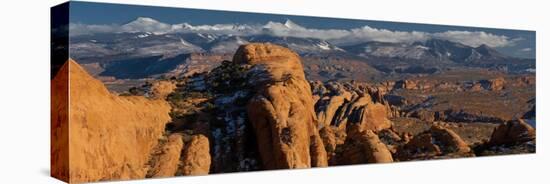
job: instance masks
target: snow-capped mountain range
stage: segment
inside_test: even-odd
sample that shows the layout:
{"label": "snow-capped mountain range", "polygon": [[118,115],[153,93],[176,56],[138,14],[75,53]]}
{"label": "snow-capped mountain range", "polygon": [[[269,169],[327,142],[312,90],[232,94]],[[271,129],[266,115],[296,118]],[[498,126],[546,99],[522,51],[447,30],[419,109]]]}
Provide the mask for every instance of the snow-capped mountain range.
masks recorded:
{"label": "snow-capped mountain range", "polygon": [[374,28],[367,25],[360,27],[348,29],[344,29],[328,28],[324,29],[316,28],[309,28],[298,24],[288,19],[284,22],[278,22],[270,21],[264,24],[243,24],[233,23],[206,25],[194,25],[187,23],[170,24],[146,17],[139,17],[133,21],[120,25],[111,24],[109,25],[92,25],[77,23],[71,23],[69,26],[71,36],[87,35],[101,33],[127,33],[150,32],[154,34],[197,33],[223,35],[248,36],[259,35],[268,35],[282,37],[314,38],[328,41],[339,46],[355,44],[368,41],[391,42],[390,43],[424,41],[430,39],[441,39],[456,42],[470,46],[475,47],[485,44],[491,47],[505,47],[513,44],[519,38],[512,38],[502,35],[497,35],[482,31],[466,31],[452,30],[441,32],[401,31]]}
{"label": "snow-capped mountain range", "polygon": [[[70,56],[82,63],[106,63],[115,61],[156,56],[160,56],[160,59],[173,58],[180,55],[192,53],[231,54],[235,52],[240,45],[252,42],[269,42],[287,47],[302,55],[349,57],[361,58],[371,61],[381,59],[422,65],[435,63],[444,65],[449,63],[472,66],[486,66],[491,67],[503,65],[519,68],[534,68],[534,60],[528,60],[513,58],[500,53],[489,45],[498,45],[498,39],[508,39],[500,36],[483,33],[483,39],[470,43],[462,38],[460,43],[451,37],[442,36],[447,32],[429,34],[418,32],[392,32],[388,30],[378,30],[366,26],[361,28],[348,30],[328,29],[310,29],[288,20],[284,23],[274,22],[269,22],[263,25],[231,24],[199,25],[192,25],[187,23],[175,24],[166,24],[150,18],[140,17],[133,21],[119,26],[107,25],[88,25],[70,24]],[[496,37],[491,41],[486,38]]]}
{"label": "snow-capped mountain range", "polygon": [[431,39],[424,42],[415,42],[411,44],[401,43],[369,42],[343,47],[345,49],[350,52],[366,58],[371,56],[403,59],[426,60],[447,60],[459,63],[464,63],[473,62],[481,60],[503,60],[512,59],[512,58],[504,55],[492,48],[486,45],[482,45],[478,47],[473,47],[445,40]]}
{"label": "snow-capped mountain range", "polygon": [[284,30],[305,29],[289,20],[282,24],[280,23],[270,22],[260,28],[256,26],[225,24],[193,26],[187,23],[171,25],[159,22],[149,18],[139,18],[134,21],[120,26],[119,31],[78,34],[71,33],[71,56],[82,60],[112,57],[138,57],[160,55],[167,57],[172,57],[180,54],[198,52],[227,53],[231,53],[235,52],[239,45],[245,44],[251,42],[270,42],[289,47],[299,53],[311,53],[337,51],[344,51],[327,41],[315,38],[292,37],[286,36],[273,36],[276,30]]}

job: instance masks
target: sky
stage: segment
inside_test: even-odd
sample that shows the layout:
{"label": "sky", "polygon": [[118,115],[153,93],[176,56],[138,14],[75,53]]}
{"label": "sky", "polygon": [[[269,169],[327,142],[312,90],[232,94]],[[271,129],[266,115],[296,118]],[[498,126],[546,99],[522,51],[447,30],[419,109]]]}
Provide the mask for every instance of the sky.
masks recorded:
{"label": "sky", "polygon": [[[271,34],[279,36],[312,37],[326,40],[338,44],[350,44],[354,41],[412,42],[425,40],[431,38],[445,39],[471,46],[488,45],[507,55],[523,58],[535,58],[535,31],[484,28],[442,25],[419,24],[364,20],[328,18],[301,16],[222,11],[163,7],[97,3],[72,1],[70,12],[71,33],[89,34],[99,32],[149,31],[163,33],[178,31],[183,22],[196,27],[193,28],[210,28],[217,24],[225,25],[230,24],[247,25],[246,29],[240,30],[234,34]],[[285,26],[287,20],[293,27]],[[264,27],[269,27],[269,32],[265,33]],[[146,19],[137,19],[140,17],[146,17]]]}

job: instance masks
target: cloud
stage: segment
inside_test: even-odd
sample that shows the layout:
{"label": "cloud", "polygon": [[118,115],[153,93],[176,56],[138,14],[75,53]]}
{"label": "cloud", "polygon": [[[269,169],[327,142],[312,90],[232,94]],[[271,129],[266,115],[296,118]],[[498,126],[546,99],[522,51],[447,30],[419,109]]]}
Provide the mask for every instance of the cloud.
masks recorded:
{"label": "cloud", "polygon": [[289,36],[296,37],[315,38],[319,39],[328,40],[339,39],[351,33],[347,30],[333,29],[309,29],[301,26],[289,20],[287,20],[284,24],[276,22],[269,22],[264,26],[262,28],[262,33],[277,36]]}
{"label": "cloud", "polygon": [[394,31],[386,29],[380,29],[367,26],[350,29],[317,29],[307,28],[288,20],[284,23],[276,22],[269,22],[264,25],[226,24],[204,25],[191,25],[187,23],[177,24],[166,24],[150,18],[140,17],[135,20],[125,25],[89,25],[74,23],[69,24],[71,37],[84,34],[122,32],[151,32],[156,34],[179,33],[204,33],[245,36],[264,34],[276,36],[283,36],[309,38],[315,38],[329,41],[338,45],[346,45],[369,41],[392,42],[392,43],[403,42],[407,42],[424,41],[432,38],[443,39],[464,44],[469,46],[476,47],[484,44],[493,47],[503,47],[512,46],[522,38],[513,39],[503,35],[497,35],[481,31],[451,31],[432,33],[416,31]]}
{"label": "cloud", "polygon": [[520,51],[524,52],[528,52],[532,51],[532,48],[522,48],[524,49],[520,49]]}
{"label": "cloud", "polygon": [[156,34],[181,33],[190,33],[194,32],[218,34],[230,35],[251,35],[258,34],[262,31],[260,25],[246,25],[226,24],[204,25],[191,25],[187,23],[175,24],[168,24],[160,22],[151,18],[140,17],[129,23],[121,25],[89,25],[77,23],[71,23],[69,26],[71,36],[87,35],[97,33],[125,33],[148,32]]}
{"label": "cloud", "polygon": [[77,23],[73,23],[69,24],[69,32],[71,36],[84,35],[98,33],[106,33],[117,32],[121,32],[118,25],[88,25]]}
{"label": "cloud", "polygon": [[415,31],[408,32],[402,31],[393,31],[385,29],[380,29],[374,28],[367,26],[360,28],[351,29],[350,34],[344,37],[343,38],[342,42],[353,42],[353,40],[377,41],[382,42],[390,42],[394,43],[401,42],[407,42],[424,41],[430,38],[428,33]]}
{"label": "cloud", "polygon": [[483,44],[487,45],[491,47],[501,47],[512,46],[515,42],[515,40],[509,38],[509,37],[501,35],[497,35],[480,31],[473,32],[465,31],[445,31],[447,32],[436,33],[432,34],[432,37],[461,43],[467,45],[476,47]]}

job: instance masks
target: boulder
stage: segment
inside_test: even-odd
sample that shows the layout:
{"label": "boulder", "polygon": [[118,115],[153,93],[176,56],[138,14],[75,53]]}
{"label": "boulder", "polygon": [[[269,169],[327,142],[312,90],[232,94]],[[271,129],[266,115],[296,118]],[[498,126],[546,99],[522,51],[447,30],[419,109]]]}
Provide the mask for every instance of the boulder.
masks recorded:
{"label": "boulder", "polygon": [[205,175],[209,173],[211,162],[210,149],[209,142],[208,138],[203,135],[199,134],[198,135],[194,135],[188,144],[187,142],[182,155],[181,166],[181,175]]}
{"label": "boulder", "polygon": [[247,105],[248,116],[256,135],[259,151],[264,169],[277,169],[300,168],[327,166],[327,155],[317,129],[317,122],[310,85],[306,80],[303,68],[299,56],[291,50],[277,45],[256,43],[241,46],[237,51],[232,62],[239,64],[250,65],[250,84],[256,89],[256,93],[249,101]]}
{"label": "boulder", "polygon": [[338,164],[343,165],[351,164],[372,163],[384,163],[393,162],[392,154],[388,148],[379,138],[373,131],[369,130],[361,131],[358,129],[352,129],[347,138],[345,143],[341,146],[343,151],[341,153],[338,157]]}
{"label": "boulder", "polygon": [[402,89],[413,90],[418,89],[417,82],[412,80],[398,80],[400,81],[396,81],[393,86],[394,89]]}
{"label": "boulder", "polygon": [[386,117],[388,116],[387,109],[383,104],[378,103],[374,103],[366,106],[365,111],[364,109],[363,115],[360,122],[363,127],[364,130],[381,131],[379,130],[390,128],[391,126],[391,121]]}
{"label": "boulder", "polygon": [[413,90],[418,89],[418,86],[416,81],[409,80],[405,80],[405,86],[404,88],[409,90]]}
{"label": "boulder", "polygon": [[153,158],[149,161],[150,165],[150,169],[148,170],[147,177],[166,177],[175,176],[180,162],[180,158],[184,144],[182,138],[181,134],[173,134],[167,137],[167,141],[160,145],[159,151],[158,149],[156,153],[153,153]]}
{"label": "boulder", "polygon": [[400,161],[408,160],[421,159],[446,158],[445,156],[451,157],[458,156],[471,156],[471,150],[469,146],[453,131],[447,128],[441,126],[435,125],[428,130],[415,136],[407,143],[398,149],[396,154]]}
{"label": "boulder", "polygon": [[498,91],[504,89],[505,82],[506,82],[504,78],[502,77],[497,77],[499,78],[491,79],[489,81],[489,89],[492,91]]}
{"label": "boulder", "polygon": [[489,144],[494,145],[510,144],[514,144],[521,143],[533,140],[536,138],[536,130],[524,121],[520,119],[516,119],[518,120],[513,120],[505,122],[500,125],[496,127],[492,134],[490,139]]}
{"label": "boulder", "polygon": [[360,135],[360,139],[363,144],[363,148],[367,157],[367,158],[368,163],[384,163],[393,162],[392,154],[391,153],[385,144],[381,142],[379,138],[374,132],[370,130],[366,130],[363,134]]}
{"label": "boulder", "polygon": [[481,83],[475,83],[468,89],[473,92],[478,92],[482,90],[483,88]]}

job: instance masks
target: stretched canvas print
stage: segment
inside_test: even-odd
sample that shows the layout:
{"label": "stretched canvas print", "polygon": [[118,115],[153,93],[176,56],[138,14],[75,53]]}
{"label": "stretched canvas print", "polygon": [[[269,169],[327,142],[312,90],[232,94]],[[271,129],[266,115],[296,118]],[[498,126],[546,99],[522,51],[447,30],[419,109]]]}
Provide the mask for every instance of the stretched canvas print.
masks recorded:
{"label": "stretched canvas print", "polygon": [[512,154],[536,153],[536,98],[535,32],[532,31],[313,17],[84,2],[71,1],[51,8],[51,175],[67,182],[86,182],[213,174],[223,173],[414,161]]}

